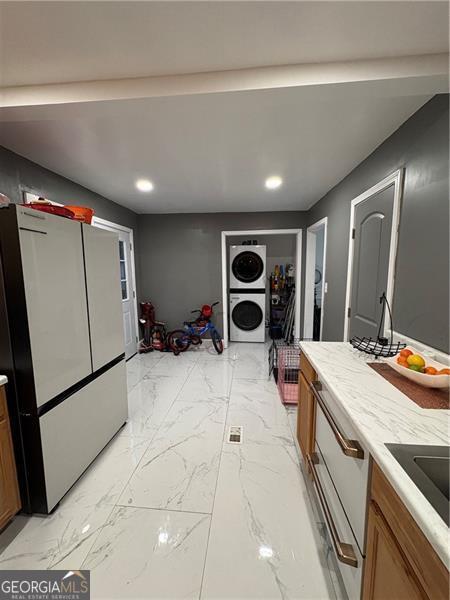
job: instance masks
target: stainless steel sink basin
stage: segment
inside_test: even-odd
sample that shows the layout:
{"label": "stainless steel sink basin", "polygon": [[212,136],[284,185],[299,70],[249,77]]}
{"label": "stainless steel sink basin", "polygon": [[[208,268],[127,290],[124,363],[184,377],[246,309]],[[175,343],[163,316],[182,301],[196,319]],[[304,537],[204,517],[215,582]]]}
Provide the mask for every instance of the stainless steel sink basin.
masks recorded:
{"label": "stainless steel sink basin", "polygon": [[386,446],[405,471],[449,527],[450,523],[449,480],[450,460],[450,448],[446,446],[413,445],[405,444],[386,444]]}

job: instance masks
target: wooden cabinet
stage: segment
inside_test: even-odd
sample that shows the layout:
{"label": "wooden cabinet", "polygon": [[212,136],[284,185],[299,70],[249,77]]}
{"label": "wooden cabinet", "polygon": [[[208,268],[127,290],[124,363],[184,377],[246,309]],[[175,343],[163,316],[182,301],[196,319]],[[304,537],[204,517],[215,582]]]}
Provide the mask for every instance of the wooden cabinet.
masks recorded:
{"label": "wooden cabinet", "polygon": [[299,383],[298,390],[298,402],[297,425],[297,438],[304,458],[311,454],[314,444],[314,418],[315,414],[314,397],[309,387],[309,383],[315,379],[316,375],[314,370],[302,352],[300,359]]}
{"label": "wooden cabinet", "polygon": [[373,600],[386,600],[390,598],[398,600],[417,600],[425,598],[413,570],[411,569],[377,505],[371,502],[369,511],[367,535],[370,552],[366,560],[366,577],[364,598],[369,598]]}
{"label": "wooden cabinet", "polygon": [[0,388],[0,531],[8,522],[21,508],[17,479],[17,475],[8,414],[4,386]]}
{"label": "wooden cabinet", "polygon": [[447,570],[378,466],[373,464],[367,534],[367,544],[363,590],[363,600],[448,600],[449,575]]}

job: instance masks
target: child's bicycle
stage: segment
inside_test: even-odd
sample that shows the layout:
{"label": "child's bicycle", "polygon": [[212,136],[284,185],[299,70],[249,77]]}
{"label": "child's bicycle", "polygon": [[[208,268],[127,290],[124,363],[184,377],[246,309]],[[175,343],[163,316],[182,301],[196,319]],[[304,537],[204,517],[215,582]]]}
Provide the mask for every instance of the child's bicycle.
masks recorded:
{"label": "child's bicycle", "polygon": [[184,321],[184,329],[175,330],[169,333],[167,337],[167,344],[174,354],[178,355],[188,349],[191,345],[198,345],[202,343],[202,336],[209,332],[215,349],[218,354],[223,353],[223,342],[220,334],[211,321],[213,313],[213,307],[220,302],[216,302],[211,305],[203,305],[202,308],[191,311],[193,313],[200,313],[195,321]]}

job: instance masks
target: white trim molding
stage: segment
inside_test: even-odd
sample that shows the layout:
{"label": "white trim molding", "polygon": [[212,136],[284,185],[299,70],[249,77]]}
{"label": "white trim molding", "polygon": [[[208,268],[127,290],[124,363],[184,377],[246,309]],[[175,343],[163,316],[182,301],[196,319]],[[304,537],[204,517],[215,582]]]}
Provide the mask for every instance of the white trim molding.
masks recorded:
{"label": "white trim molding", "polygon": [[[352,232],[354,227],[355,211],[357,205],[378,193],[394,185],[394,199],[390,243],[389,257],[388,276],[386,296],[391,308],[393,304],[393,297],[395,281],[395,270],[398,240],[398,232],[400,220],[400,212],[403,187],[404,169],[399,169],[388,176],[381,181],[352,200],[351,205],[349,236],[349,244],[346,293],[344,320],[344,341],[348,341],[349,331],[349,322],[348,311],[350,307],[354,249],[354,241],[352,237]],[[385,323],[384,327],[385,331],[389,330]]]}
{"label": "white trim molding", "polygon": [[222,274],[222,293],[223,315],[223,336],[224,348],[228,347],[229,340],[228,331],[228,282],[226,237],[234,236],[283,235],[296,235],[296,254],[295,277],[295,288],[296,292],[295,301],[294,337],[300,339],[301,301],[301,270],[302,248],[302,229],[270,229],[268,230],[248,230],[226,231],[221,231],[221,252]]}
{"label": "white trim molding", "polygon": [[[321,299],[320,334],[320,341],[322,340],[324,315],[325,309],[326,277],[326,263],[327,237],[328,217],[324,217],[307,228],[306,251],[305,282],[304,283],[305,291],[303,325],[303,338],[310,337],[312,340],[313,320],[313,313],[314,307],[311,302],[307,302],[306,293],[314,290],[315,264],[315,260],[310,260],[315,257],[315,235],[322,227],[324,230],[323,264],[322,276]],[[312,336],[306,336],[305,331],[310,332]],[[314,248],[312,245],[314,242]],[[311,252],[314,249],[314,253]]]}
{"label": "white trim molding", "polygon": [[382,85],[398,94],[434,94],[447,91],[448,85],[448,55],[444,53],[318,63],[308,63],[244,68],[231,70],[144,77],[45,84],[41,85],[24,85],[3,87],[0,99],[0,107],[7,108],[67,104],[160,97],[298,87],[318,87],[349,83],[366,84],[377,81],[377,90]]}

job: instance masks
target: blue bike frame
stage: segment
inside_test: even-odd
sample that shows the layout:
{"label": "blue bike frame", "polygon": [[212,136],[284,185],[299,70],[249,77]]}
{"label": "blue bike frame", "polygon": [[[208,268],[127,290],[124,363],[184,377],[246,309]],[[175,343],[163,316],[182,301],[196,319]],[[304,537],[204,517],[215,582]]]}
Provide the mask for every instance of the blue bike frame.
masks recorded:
{"label": "blue bike frame", "polygon": [[187,336],[196,336],[201,337],[209,331],[216,331],[220,335],[219,333],[211,321],[208,321],[206,325],[200,329],[190,324],[185,324],[184,327]]}

